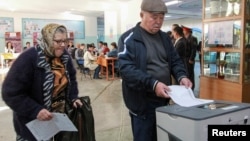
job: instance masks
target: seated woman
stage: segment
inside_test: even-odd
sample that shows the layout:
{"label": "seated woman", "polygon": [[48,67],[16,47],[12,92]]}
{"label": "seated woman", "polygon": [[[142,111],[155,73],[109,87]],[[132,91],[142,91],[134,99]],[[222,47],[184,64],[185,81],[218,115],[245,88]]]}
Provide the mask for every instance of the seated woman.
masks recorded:
{"label": "seated woman", "polygon": [[[14,48],[11,42],[9,40],[7,43],[6,41],[5,53],[15,53]],[[6,67],[11,66],[11,65],[13,61],[14,60],[9,59],[5,59],[5,63]]]}
{"label": "seated woman", "polygon": [[14,49],[12,44],[9,40],[6,44],[5,53],[14,53]]}
{"label": "seated woman", "polygon": [[[110,57],[117,57],[118,55],[118,51],[116,42],[112,42],[111,44],[111,48],[112,48],[110,52],[108,52],[107,56]],[[119,77],[118,62],[119,61],[115,61],[114,66],[116,75],[118,76],[116,77]],[[110,69],[112,69],[110,65],[109,68],[109,74],[112,74],[112,70]]]}
{"label": "seated woman", "polygon": [[83,43],[79,45],[81,46],[80,47],[76,49],[75,53],[75,57],[76,61],[77,64],[80,69],[80,72],[83,73],[84,67],[84,63],[83,65],[84,61],[84,57],[83,59],[84,54],[85,44]]}
{"label": "seated woman", "polygon": [[94,55],[94,46],[90,45],[92,44],[87,44],[87,50],[84,55],[84,67],[91,69],[89,70],[94,70],[94,74],[93,79],[101,79],[101,77],[99,77],[100,67],[96,62],[97,58],[98,57]]}

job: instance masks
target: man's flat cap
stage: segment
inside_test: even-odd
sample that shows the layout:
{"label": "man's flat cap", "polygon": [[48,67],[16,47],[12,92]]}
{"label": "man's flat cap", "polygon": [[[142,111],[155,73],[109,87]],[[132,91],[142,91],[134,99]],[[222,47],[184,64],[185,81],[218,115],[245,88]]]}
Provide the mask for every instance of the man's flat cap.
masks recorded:
{"label": "man's flat cap", "polygon": [[168,12],[167,7],[163,1],[161,0],[143,0],[141,4],[141,10],[149,12],[154,12],[159,13],[157,12],[162,13],[166,13]]}

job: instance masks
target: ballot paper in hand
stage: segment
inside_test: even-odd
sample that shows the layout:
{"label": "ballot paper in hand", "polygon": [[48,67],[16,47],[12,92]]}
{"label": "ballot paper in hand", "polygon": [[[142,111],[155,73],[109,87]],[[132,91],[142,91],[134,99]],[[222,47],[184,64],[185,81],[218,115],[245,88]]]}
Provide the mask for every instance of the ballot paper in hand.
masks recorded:
{"label": "ballot paper in hand", "polygon": [[26,124],[26,125],[30,131],[31,131],[35,138],[39,141],[45,140],[49,140],[51,138],[56,134],[61,131],[77,131],[76,127],[74,125],[71,121],[66,114],[58,113],[53,113],[53,117],[51,120],[47,121],[41,121],[37,119],[36,119]]}
{"label": "ballot paper in hand", "polygon": [[171,85],[173,86],[169,86],[171,90],[170,92],[167,92],[168,94],[175,103],[181,106],[185,107],[189,107],[202,104],[213,102],[213,100],[208,100],[195,98],[194,94],[191,88],[186,88],[185,86],[177,85]]}

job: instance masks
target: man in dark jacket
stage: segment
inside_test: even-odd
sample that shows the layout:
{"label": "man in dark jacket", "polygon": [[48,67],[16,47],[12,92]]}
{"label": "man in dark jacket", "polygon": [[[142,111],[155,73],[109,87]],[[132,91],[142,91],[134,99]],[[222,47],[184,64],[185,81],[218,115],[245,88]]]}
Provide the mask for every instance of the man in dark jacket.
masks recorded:
{"label": "man in dark jacket", "polygon": [[196,53],[198,44],[197,38],[192,35],[192,29],[188,27],[182,25],[184,35],[187,41],[187,45],[188,51],[189,57],[188,66],[187,64],[189,74],[189,78],[193,84],[192,89],[193,91],[195,87],[195,76],[194,72],[195,62]]}
{"label": "man in dark jacket", "polygon": [[141,21],[135,27],[124,33],[122,35],[119,40],[118,47],[119,52],[118,57],[120,73],[122,78],[122,87],[123,97],[130,114],[134,141],[157,141],[156,130],[156,121],[155,110],[157,107],[167,105],[169,100],[168,92],[171,90],[167,85],[171,85],[171,73],[180,84],[190,88],[192,85],[191,81],[187,78],[187,74],[182,61],[173,46],[171,40],[166,33],[160,30],[164,20],[164,16],[167,11],[167,8],[162,0],[143,0],[141,6],[141,13],[140,11]]}

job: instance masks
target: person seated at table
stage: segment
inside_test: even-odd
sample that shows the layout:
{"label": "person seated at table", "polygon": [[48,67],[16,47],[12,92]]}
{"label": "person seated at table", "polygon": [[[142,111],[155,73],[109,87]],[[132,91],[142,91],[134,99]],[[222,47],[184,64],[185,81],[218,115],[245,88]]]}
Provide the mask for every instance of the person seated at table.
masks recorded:
{"label": "person seated at table", "polygon": [[98,56],[94,55],[94,46],[90,44],[87,44],[87,50],[84,54],[84,67],[91,69],[89,70],[94,70],[94,74],[93,79],[101,79],[103,78],[99,77],[100,68],[102,68],[96,63],[97,57]]}
{"label": "person seated at table", "polygon": [[26,45],[23,49],[23,51],[31,47],[31,46],[30,42],[26,42]]}
{"label": "person seated at table", "polygon": [[76,49],[75,56],[76,62],[79,68],[80,68],[80,72],[82,73],[84,68],[84,63],[83,65],[84,60],[83,56],[84,58],[84,54],[85,44],[83,43],[81,44],[80,44],[79,48]]}
{"label": "person seated at table", "polygon": [[8,41],[6,44],[5,53],[14,53],[14,49],[12,43]]}
{"label": "person seated at table", "polygon": [[[9,40],[7,43],[6,41],[5,53],[15,53],[14,50],[14,48],[11,42]],[[6,67],[11,66],[11,65],[13,61],[12,59],[5,59],[5,65]]]}
{"label": "person seated at table", "polygon": [[103,42],[102,50],[100,54],[103,55],[108,55],[106,54],[111,51],[110,50],[108,47],[107,42]]}
{"label": "person seated at table", "polygon": [[[109,45],[111,45],[111,50],[112,51],[108,52],[107,56],[110,57],[117,57],[118,55],[118,51],[116,42],[113,42]],[[119,76],[118,63],[117,59],[114,63],[114,66],[115,72],[118,78]],[[112,68],[110,64],[109,67],[109,74],[112,74]]]}

